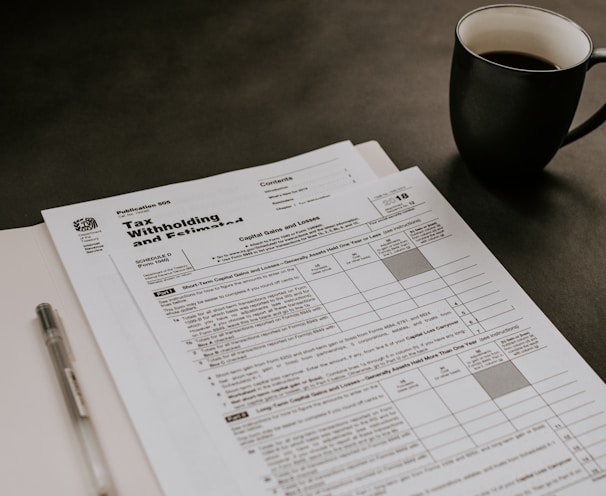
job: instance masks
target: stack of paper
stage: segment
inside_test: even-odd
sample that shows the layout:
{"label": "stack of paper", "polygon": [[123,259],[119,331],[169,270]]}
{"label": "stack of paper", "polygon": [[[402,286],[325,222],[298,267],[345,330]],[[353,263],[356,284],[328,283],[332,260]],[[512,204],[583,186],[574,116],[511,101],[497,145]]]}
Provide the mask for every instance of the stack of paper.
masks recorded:
{"label": "stack of paper", "polygon": [[[304,494],[602,494],[606,487],[606,395],[601,381],[508,274],[417,167],[398,172],[375,142],[356,147],[342,143],[282,162],[191,182],[44,211],[44,219],[123,404],[114,396],[115,416],[124,419],[123,403],[162,492],[167,495]],[[89,400],[100,434],[108,430],[111,413],[101,399]],[[62,298],[55,304],[69,309],[65,324],[70,341],[77,341],[78,307]],[[106,370],[98,358],[88,367],[82,363],[81,385],[95,397],[95,370]],[[116,487],[133,484],[128,475],[117,476]],[[106,445],[111,466],[117,440]],[[115,395],[105,377],[103,396]],[[138,473],[151,473],[144,461],[139,461]],[[159,489],[147,474],[149,494]]]}

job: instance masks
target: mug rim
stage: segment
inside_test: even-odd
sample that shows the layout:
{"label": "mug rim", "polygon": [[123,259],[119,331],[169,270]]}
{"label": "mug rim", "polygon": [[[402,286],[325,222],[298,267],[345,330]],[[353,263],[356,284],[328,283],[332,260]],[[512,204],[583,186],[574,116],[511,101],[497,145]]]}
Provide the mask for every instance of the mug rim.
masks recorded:
{"label": "mug rim", "polygon": [[[530,73],[547,73],[558,72],[573,69],[586,63],[590,58],[593,52],[593,42],[590,36],[586,30],[576,22],[560,13],[545,8],[527,4],[507,3],[501,3],[482,6],[471,10],[462,16],[458,21],[455,28],[456,37],[461,46],[471,55],[476,58],[494,66],[519,72]],[[536,70],[537,69],[525,69],[497,63],[484,57],[473,50],[464,42],[460,33],[461,25],[472,16],[482,11],[491,10],[496,10],[501,8],[513,8],[524,9],[541,12],[555,16],[564,21],[583,35],[586,39],[588,43],[588,48],[587,52],[583,58],[575,63],[569,66],[561,68]]]}

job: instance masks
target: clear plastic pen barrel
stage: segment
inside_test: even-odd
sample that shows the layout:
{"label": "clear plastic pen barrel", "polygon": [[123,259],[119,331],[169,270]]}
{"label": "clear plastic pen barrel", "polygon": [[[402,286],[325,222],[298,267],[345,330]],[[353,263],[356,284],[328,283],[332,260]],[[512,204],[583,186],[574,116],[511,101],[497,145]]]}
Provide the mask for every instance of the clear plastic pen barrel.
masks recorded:
{"label": "clear plastic pen barrel", "polygon": [[111,481],[101,449],[90,419],[72,367],[69,358],[54,311],[49,304],[44,303],[37,306],[36,310],[42,324],[45,341],[48,349],[69,411],[72,418],[79,441],[96,490],[98,495],[111,495]]}

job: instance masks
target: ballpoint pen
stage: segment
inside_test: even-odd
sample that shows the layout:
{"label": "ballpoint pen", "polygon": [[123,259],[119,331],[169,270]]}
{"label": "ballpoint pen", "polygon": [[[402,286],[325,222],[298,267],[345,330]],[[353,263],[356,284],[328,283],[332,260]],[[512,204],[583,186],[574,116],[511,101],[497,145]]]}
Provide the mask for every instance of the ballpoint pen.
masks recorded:
{"label": "ballpoint pen", "polygon": [[88,467],[98,496],[106,496],[111,494],[112,484],[100,446],[89,416],[72,367],[58,322],[57,316],[52,306],[47,303],[41,303],[36,308],[36,312],[41,323],[45,341],[69,411]]}

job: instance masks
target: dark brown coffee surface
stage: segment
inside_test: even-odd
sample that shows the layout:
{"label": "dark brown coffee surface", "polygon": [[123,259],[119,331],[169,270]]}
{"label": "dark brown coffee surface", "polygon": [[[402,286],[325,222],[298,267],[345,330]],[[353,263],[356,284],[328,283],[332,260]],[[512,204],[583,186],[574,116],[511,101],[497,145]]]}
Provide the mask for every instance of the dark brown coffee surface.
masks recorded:
{"label": "dark brown coffee surface", "polygon": [[509,51],[495,51],[482,54],[480,55],[484,58],[498,64],[514,68],[526,70],[556,70],[560,68],[551,62],[537,56],[524,53]]}

